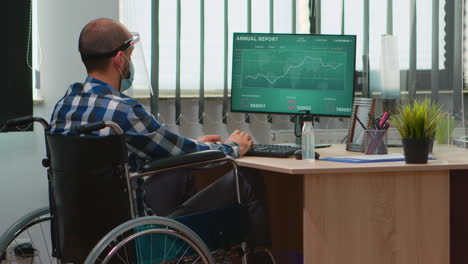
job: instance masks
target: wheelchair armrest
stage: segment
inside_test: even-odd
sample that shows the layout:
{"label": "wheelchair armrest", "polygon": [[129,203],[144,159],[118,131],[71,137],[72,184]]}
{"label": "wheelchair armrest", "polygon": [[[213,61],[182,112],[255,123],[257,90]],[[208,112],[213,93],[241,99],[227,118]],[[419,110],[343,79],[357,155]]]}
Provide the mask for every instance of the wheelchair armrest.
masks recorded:
{"label": "wheelchair armrest", "polygon": [[7,120],[6,125],[8,128],[12,128],[16,126],[20,126],[32,124],[30,123],[34,122],[38,122],[43,126],[45,130],[48,130],[49,129],[49,125],[47,121],[42,118],[38,117],[33,117],[35,116],[27,115],[29,116],[25,116]]}
{"label": "wheelchair armrest", "polygon": [[164,169],[180,166],[188,165],[197,163],[202,162],[224,158],[227,155],[223,152],[218,150],[205,150],[207,151],[202,151],[181,155],[171,157],[157,160],[151,161],[147,163],[141,168],[140,172],[145,172]]}
{"label": "wheelchair armrest", "polygon": [[105,128],[105,126],[106,126],[104,121],[98,121],[100,122],[95,122],[89,123],[75,127],[75,131],[79,134],[86,134]]}

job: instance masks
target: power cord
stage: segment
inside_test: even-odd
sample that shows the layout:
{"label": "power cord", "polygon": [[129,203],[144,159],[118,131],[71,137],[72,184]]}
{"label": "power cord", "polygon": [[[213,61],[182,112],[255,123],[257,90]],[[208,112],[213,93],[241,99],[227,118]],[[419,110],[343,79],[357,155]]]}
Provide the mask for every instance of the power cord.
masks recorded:
{"label": "power cord", "polygon": [[[32,127],[33,123],[31,121],[31,123],[26,125],[22,127],[17,126],[14,128],[18,131],[26,131],[30,129]],[[8,128],[6,124],[2,126],[0,124],[0,132],[7,132]]]}

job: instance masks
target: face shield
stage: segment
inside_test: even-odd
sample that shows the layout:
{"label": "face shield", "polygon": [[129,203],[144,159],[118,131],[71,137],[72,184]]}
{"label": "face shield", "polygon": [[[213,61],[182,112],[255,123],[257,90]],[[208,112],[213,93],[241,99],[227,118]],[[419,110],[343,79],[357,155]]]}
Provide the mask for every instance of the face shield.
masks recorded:
{"label": "face shield", "polygon": [[[126,89],[122,92],[129,96],[138,98],[139,97],[147,97],[152,94],[152,89],[148,71],[147,66],[143,52],[143,49],[141,44],[140,37],[138,33],[132,32],[132,38],[128,40],[122,45],[120,50],[124,52],[123,57],[127,60],[128,64],[128,70],[124,73],[120,72],[123,79],[121,83],[121,91],[122,89],[122,84]],[[129,49],[131,53],[124,51]],[[130,56],[127,54],[131,54]]]}

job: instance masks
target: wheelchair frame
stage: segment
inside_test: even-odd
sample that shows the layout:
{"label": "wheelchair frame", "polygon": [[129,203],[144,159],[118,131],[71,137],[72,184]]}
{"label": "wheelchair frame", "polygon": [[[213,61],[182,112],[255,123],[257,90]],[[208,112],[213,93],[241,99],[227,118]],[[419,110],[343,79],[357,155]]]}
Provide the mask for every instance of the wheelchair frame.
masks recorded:
{"label": "wheelchair frame", "polygon": [[[199,236],[186,226],[172,219],[156,216],[138,216],[137,206],[134,192],[136,191],[132,186],[132,181],[144,177],[171,170],[182,168],[197,167],[212,163],[230,163],[234,172],[237,203],[241,204],[241,200],[239,187],[238,168],[234,159],[228,156],[223,153],[224,157],[212,159],[213,155],[204,156],[200,155],[193,160],[186,161],[182,164],[174,167],[166,167],[157,162],[149,165],[144,172],[129,173],[129,165],[125,162],[125,174],[127,178],[127,186],[130,204],[132,219],[123,223],[109,232],[97,243],[86,259],[85,264],[89,264],[94,263],[100,254],[100,250],[110,241],[114,240],[118,234],[123,233],[122,230],[129,230],[139,223],[161,224],[175,229],[175,231],[170,231],[170,233],[182,239],[192,246],[199,254],[205,263],[214,264],[215,261],[209,249]],[[42,209],[34,211],[22,218],[10,228],[7,231],[0,239],[0,253],[4,252],[9,243],[15,239],[22,231],[37,222],[36,218],[47,213],[49,208],[42,208]],[[115,122],[109,121],[102,121],[100,122],[87,124],[76,128],[77,132],[81,134],[92,132],[106,127],[110,127],[118,134],[123,134],[122,130]],[[141,231],[122,241],[109,251],[102,263],[107,263],[110,258],[114,255],[116,250],[124,244],[136,239],[140,236],[151,233],[163,233],[169,230],[160,228]],[[35,122],[39,122],[43,127],[46,134],[48,133],[49,125],[44,119],[30,116],[9,120],[6,126],[21,126]],[[42,161],[44,167],[48,167],[50,155],[46,138],[46,152],[47,158]],[[244,241],[242,244],[242,262],[246,264],[246,246]],[[50,220],[49,216],[46,220]]]}

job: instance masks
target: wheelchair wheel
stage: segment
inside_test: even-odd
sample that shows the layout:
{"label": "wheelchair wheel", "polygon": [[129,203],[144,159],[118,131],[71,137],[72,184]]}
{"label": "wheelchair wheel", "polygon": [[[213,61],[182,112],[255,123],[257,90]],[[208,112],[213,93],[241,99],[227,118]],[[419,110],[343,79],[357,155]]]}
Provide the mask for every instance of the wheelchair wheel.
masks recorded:
{"label": "wheelchair wheel", "polygon": [[136,263],[140,264],[159,263],[194,263],[215,264],[214,260],[208,248],[202,240],[192,231],[184,225],[171,219],[154,216],[148,216],[130,220],[120,225],[108,233],[94,248],[86,259],[85,264],[103,263]]}
{"label": "wheelchair wheel", "polygon": [[[41,263],[58,263],[56,258],[52,257],[52,247],[50,233],[50,222],[51,218],[48,207],[44,207],[31,212],[21,218],[8,229],[0,238],[0,254],[6,256],[8,261],[9,260],[19,261],[25,259],[37,260]],[[25,243],[32,243],[23,247],[18,247],[20,244],[25,245]],[[17,249],[13,251],[14,247]]]}

